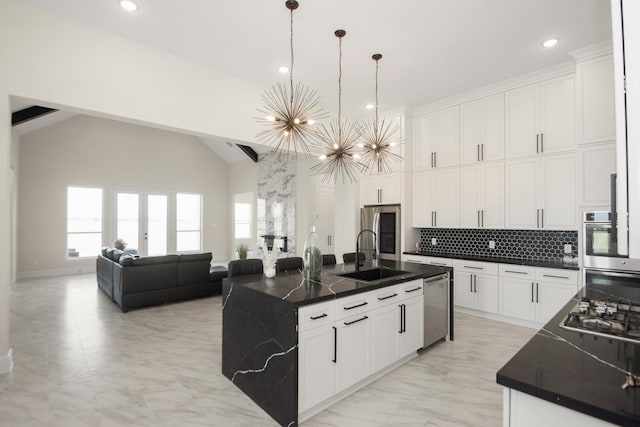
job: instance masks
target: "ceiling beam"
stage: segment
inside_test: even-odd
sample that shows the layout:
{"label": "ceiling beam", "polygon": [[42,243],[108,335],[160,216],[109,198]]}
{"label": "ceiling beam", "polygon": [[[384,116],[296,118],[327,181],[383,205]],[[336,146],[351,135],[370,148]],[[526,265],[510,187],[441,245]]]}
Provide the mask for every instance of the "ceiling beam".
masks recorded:
{"label": "ceiling beam", "polygon": [[58,111],[58,110],[51,108],[39,106],[33,106],[12,113],[12,127],[17,125],[34,119],[53,112]]}
{"label": "ceiling beam", "polygon": [[258,163],[258,153],[252,148],[248,146],[239,144],[236,144],[244,153],[256,163]]}

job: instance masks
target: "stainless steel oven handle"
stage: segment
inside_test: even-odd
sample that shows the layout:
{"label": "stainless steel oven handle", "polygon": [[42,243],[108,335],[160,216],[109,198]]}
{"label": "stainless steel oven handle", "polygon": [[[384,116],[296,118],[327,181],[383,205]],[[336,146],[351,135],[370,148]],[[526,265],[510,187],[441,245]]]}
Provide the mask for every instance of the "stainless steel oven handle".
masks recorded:
{"label": "stainless steel oven handle", "polygon": [[585,269],[585,274],[596,274],[606,276],[626,278],[637,279],[635,280],[640,280],[640,273],[627,273],[607,270],[603,270]]}

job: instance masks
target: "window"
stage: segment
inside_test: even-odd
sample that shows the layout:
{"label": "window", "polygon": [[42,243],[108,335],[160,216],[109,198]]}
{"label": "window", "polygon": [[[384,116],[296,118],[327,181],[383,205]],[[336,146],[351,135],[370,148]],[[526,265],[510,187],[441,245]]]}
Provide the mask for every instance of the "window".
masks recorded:
{"label": "window", "polygon": [[86,257],[94,257],[99,253],[102,245],[102,212],[103,208],[102,203],[102,189],[98,188],[72,187],[68,187],[67,196],[67,258]]}
{"label": "window", "polygon": [[178,252],[191,251],[200,251],[202,244],[202,196],[198,194],[194,194],[176,193],[176,229],[177,233],[176,244],[176,249]]}
{"label": "window", "polygon": [[253,193],[242,193],[234,195],[234,210],[235,232],[235,239],[250,239],[252,235],[252,207]]}
{"label": "window", "polygon": [[[260,197],[257,201],[257,243],[258,247],[262,247],[264,242],[262,236],[266,234],[266,203],[265,199],[260,199]],[[266,250],[266,246],[264,249]]]}

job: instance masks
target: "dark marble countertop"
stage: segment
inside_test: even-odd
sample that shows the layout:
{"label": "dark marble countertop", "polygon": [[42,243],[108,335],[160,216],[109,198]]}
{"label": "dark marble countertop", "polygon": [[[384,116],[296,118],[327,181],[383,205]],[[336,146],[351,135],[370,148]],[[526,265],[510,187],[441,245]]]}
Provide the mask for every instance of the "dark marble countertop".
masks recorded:
{"label": "dark marble countertop", "polygon": [[615,301],[622,297],[640,301],[640,283],[635,287],[623,287],[609,283],[583,289],[520,350],[497,374],[497,382],[502,385],[619,425],[640,426],[640,387],[622,389],[628,374],[640,377],[640,344],[620,341],[564,329],[559,326],[573,306],[584,296]]}
{"label": "dark marble countertop", "polygon": [[521,265],[537,267],[552,268],[574,270],[579,270],[579,266],[576,264],[572,264],[564,263],[560,261],[556,262],[550,261],[540,261],[521,259],[490,257],[473,256],[445,253],[437,253],[413,251],[407,251],[402,253],[404,254],[424,256],[445,258],[470,260],[486,262],[500,263],[517,265]]}
{"label": "dark marble countertop", "polygon": [[[378,266],[407,272],[406,274],[371,283],[366,283],[338,276],[341,274],[355,271],[355,264],[351,263],[323,266],[321,282],[311,282],[305,281],[302,274],[297,271],[279,272],[274,279],[267,279],[261,274],[237,276],[227,280],[231,281],[233,286],[238,285],[255,290],[263,294],[287,301],[299,306],[315,303],[334,298],[338,298],[372,290],[387,286],[421,278],[433,277],[451,270],[448,268],[421,264],[379,260]],[[374,268],[373,264],[367,260],[361,270]]]}

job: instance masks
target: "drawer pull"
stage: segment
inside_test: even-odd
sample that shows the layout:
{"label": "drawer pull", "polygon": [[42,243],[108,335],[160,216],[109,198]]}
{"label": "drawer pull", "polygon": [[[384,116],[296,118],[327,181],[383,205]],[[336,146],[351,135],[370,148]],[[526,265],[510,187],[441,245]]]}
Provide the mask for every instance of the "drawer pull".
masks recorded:
{"label": "drawer pull", "polygon": [[405,293],[409,293],[420,290],[422,289],[421,285],[420,287],[412,288],[414,289],[405,290]]}
{"label": "drawer pull", "polygon": [[465,268],[479,270],[484,270],[484,268],[483,267],[469,266],[465,266],[467,265],[463,266]]}
{"label": "drawer pull", "polygon": [[552,278],[565,279],[569,280],[570,278],[566,276],[551,275],[543,274],[543,277],[548,277]]}
{"label": "drawer pull", "polygon": [[368,302],[364,301],[366,302],[352,306],[347,307],[343,307],[345,311],[346,310],[349,310],[360,307],[368,305]]}
{"label": "drawer pull", "polygon": [[378,300],[381,301],[391,298],[392,298],[398,295],[399,294],[395,293],[394,294],[383,297],[378,297]]}
{"label": "drawer pull", "polygon": [[430,262],[430,264],[440,266],[447,266],[447,264],[445,263]]}
{"label": "drawer pull", "polygon": [[345,325],[348,326],[359,322],[364,320],[368,319],[368,315],[367,317],[366,315],[361,318],[353,321],[348,322],[344,322]]}
{"label": "drawer pull", "polygon": [[527,272],[511,270],[505,270],[506,273],[525,274],[524,275],[530,274]]}
{"label": "drawer pull", "polygon": [[329,316],[325,313],[321,314],[323,315],[313,316],[311,316],[310,319],[312,320],[316,320]]}

